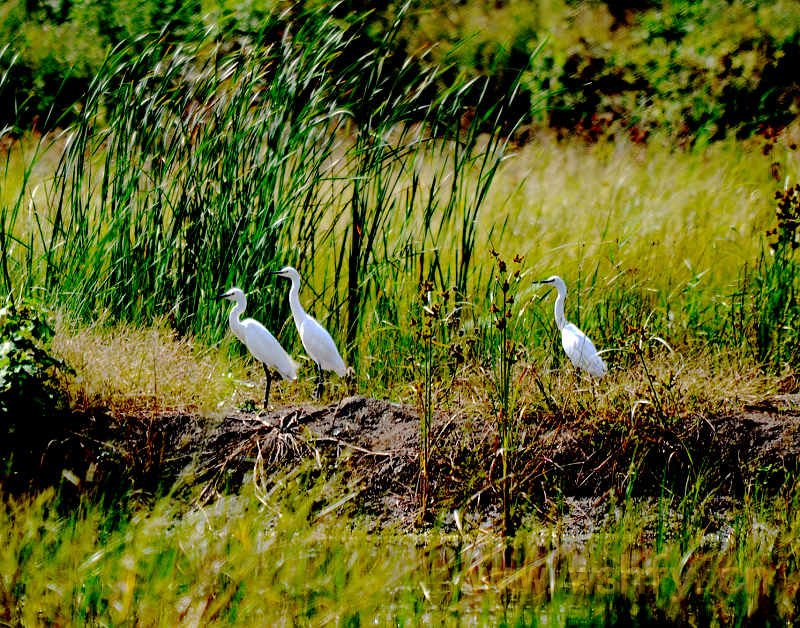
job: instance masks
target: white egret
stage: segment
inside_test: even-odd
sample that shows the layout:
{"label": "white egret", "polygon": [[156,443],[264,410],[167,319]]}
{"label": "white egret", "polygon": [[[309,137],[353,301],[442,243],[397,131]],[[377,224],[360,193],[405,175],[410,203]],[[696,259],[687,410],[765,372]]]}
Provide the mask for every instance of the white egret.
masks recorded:
{"label": "white egret", "polygon": [[346,377],[351,373],[340,354],[332,338],[325,328],[304,310],[299,299],[299,294],[301,279],[297,270],[289,265],[272,273],[290,280],[292,283],[289,295],[289,302],[294,321],[303,345],[307,353],[316,364],[317,368],[317,385],[315,391],[315,397],[320,398],[322,394],[324,381],[323,370],[333,371],[341,377]]}
{"label": "white egret", "polygon": [[236,286],[217,296],[223,298],[235,303],[229,314],[228,319],[231,330],[257,360],[262,363],[266,377],[264,407],[268,407],[272,376],[271,369],[276,370],[284,380],[293,381],[297,379],[297,365],[272,334],[259,322],[251,318],[240,320],[241,315],[247,307],[247,300],[243,291]]}
{"label": "white egret", "polygon": [[541,284],[553,284],[558,292],[554,307],[555,319],[562,336],[562,345],[567,355],[575,367],[586,371],[593,376],[599,378],[606,374],[608,369],[591,340],[574,324],[565,319],[564,307],[567,291],[565,282],[558,276],[554,275],[544,280],[535,282]]}

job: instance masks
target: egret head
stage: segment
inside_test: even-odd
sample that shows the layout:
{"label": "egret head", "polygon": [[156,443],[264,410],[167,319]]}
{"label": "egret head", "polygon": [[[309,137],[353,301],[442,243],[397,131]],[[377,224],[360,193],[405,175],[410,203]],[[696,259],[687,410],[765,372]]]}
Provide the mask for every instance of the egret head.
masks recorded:
{"label": "egret head", "polygon": [[554,286],[560,294],[564,294],[565,296],[567,290],[566,285],[562,278],[556,275],[553,275],[546,279],[535,282],[535,283],[540,284],[550,284]]}
{"label": "egret head", "polygon": [[300,276],[297,270],[291,266],[287,266],[277,271],[273,271],[272,274],[280,276],[291,280],[298,283],[300,282]]}
{"label": "egret head", "polygon": [[245,299],[245,294],[241,289],[237,287],[233,287],[227,291],[218,295],[217,298],[220,299],[226,299],[232,301],[240,301]]}

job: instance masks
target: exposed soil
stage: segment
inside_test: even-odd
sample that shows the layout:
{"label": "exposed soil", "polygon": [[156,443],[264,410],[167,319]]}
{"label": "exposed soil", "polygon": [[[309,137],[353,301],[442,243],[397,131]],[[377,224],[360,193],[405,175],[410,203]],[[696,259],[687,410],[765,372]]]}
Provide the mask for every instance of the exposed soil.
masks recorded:
{"label": "exposed soil", "polygon": [[[56,482],[82,490],[155,492],[177,486],[201,486],[200,500],[209,500],[218,493],[238,488],[257,467],[273,477],[308,460],[309,469],[338,469],[349,485],[359,487],[358,507],[379,522],[412,526],[418,516],[418,414],[414,408],[356,395],[325,406],[306,404],[263,413],[239,412],[214,420],[183,414],[111,416],[102,412],[68,417],[61,422],[63,432],[35,438],[22,457],[19,446],[13,475],[6,476],[4,486],[22,488]],[[594,425],[572,418],[549,416],[525,417],[519,434],[520,448],[515,472],[516,488],[520,501],[545,514],[559,503],[598,504],[632,484],[636,495],[656,495],[665,484],[680,491],[701,480],[722,496],[737,497],[754,481],[765,489],[774,489],[798,469],[800,458],[800,396],[786,395],[728,415],[682,420],[680,430],[651,422],[645,430],[641,425],[625,426]],[[484,417],[459,413],[436,416],[432,432],[435,448],[431,470],[432,500],[436,512],[459,506],[482,519],[495,520],[499,507],[499,469],[495,429]],[[630,469],[639,471],[632,479]]]}

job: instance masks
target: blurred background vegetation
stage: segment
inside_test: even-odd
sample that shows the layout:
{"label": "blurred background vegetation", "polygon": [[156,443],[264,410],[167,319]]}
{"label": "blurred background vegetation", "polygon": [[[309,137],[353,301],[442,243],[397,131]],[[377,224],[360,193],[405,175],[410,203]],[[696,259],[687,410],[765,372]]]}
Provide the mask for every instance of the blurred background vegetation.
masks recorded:
{"label": "blurred background vegetation", "polygon": [[[430,91],[430,98],[457,80],[486,77],[498,94],[518,89],[514,108],[506,111],[509,126],[521,120],[588,136],[624,134],[639,142],[658,130],[687,142],[719,138],[733,131],[740,136],[774,132],[796,117],[800,106],[800,4],[791,0],[701,0],[696,2],[643,0],[438,0],[401,5],[397,2],[252,1],[162,0],[11,0],[0,4],[0,73],[7,74],[0,96],[0,124],[45,130],[70,123],[80,108],[82,99],[108,52],[122,41],[139,40],[139,49],[157,38],[166,46],[184,41],[231,49],[276,44],[298,15],[328,11],[350,41],[339,62],[346,68],[368,51],[386,45],[386,35],[400,11],[406,14],[386,59],[400,67],[410,57],[419,67],[447,67]],[[137,46],[125,48],[134,56]]]}

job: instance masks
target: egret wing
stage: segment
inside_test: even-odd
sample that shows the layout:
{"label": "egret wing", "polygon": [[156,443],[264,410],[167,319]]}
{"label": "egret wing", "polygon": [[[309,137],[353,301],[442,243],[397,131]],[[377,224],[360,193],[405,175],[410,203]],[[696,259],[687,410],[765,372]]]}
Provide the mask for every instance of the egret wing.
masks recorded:
{"label": "egret wing", "polygon": [[569,322],[562,330],[562,345],[567,355],[576,367],[586,371],[596,377],[602,377],[607,371],[607,366],[599,355],[593,343],[578,327]]}
{"label": "egret wing", "polygon": [[347,366],[339,353],[331,336],[313,317],[307,316],[299,330],[302,343],[308,354],[323,370],[332,370],[342,377],[347,376]]}
{"label": "egret wing", "polygon": [[297,379],[297,365],[272,334],[260,323],[251,318],[242,322],[244,333],[244,342],[252,354],[259,360],[268,366],[277,370],[284,379],[293,380]]}

